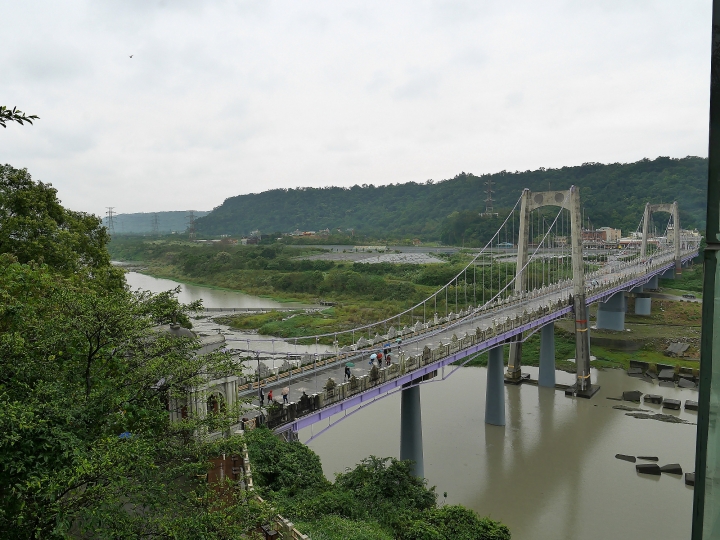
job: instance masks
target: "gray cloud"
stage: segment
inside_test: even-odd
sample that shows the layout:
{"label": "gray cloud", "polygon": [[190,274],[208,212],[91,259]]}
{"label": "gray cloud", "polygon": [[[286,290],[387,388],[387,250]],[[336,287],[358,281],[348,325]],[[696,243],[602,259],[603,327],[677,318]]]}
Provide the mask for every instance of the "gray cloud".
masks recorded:
{"label": "gray cloud", "polygon": [[589,161],[626,161],[659,155],[706,154],[710,12],[709,0],[661,0],[515,1],[348,2],[316,1],[312,2],[220,0],[216,2],[121,0],[105,2],[40,0],[5,6],[5,17],[16,22],[0,33],[0,64],[4,103],[42,117],[33,127],[10,126],[0,133],[0,161],[29,169],[33,176],[56,185],[66,205],[96,213],[111,205],[123,212],[215,207],[229,196],[277,187],[367,183],[379,184],[451,177],[462,170],[476,173],[568,165]]}

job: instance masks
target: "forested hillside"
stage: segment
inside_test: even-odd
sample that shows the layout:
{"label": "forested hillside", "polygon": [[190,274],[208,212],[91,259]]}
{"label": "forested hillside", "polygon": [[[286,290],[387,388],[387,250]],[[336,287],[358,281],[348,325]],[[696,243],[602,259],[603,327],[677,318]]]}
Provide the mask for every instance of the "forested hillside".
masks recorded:
{"label": "forested hillside", "polygon": [[660,157],[626,164],[587,163],[577,166],[519,172],[502,172],[479,176],[464,172],[451,179],[438,182],[395,184],[383,186],[366,185],[347,187],[280,189],[228,198],[207,216],[197,220],[197,231],[209,235],[229,234],[238,235],[257,229],[264,232],[301,230],[348,229],[380,238],[395,239],[418,237],[424,240],[443,240],[449,243],[459,243],[461,236],[480,238],[487,224],[474,219],[476,213],[485,209],[485,182],[490,178],[495,184],[495,210],[512,208],[524,187],[540,192],[550,189],[566,189],[572,184],[580,186],[583,205],[594,226],[611,226],[633,231],[637,227],[645,202],[661,202],[680,201],[682,226],[705,228],[705,188],[707,180],[707,159],[697,157],[675,158]]}

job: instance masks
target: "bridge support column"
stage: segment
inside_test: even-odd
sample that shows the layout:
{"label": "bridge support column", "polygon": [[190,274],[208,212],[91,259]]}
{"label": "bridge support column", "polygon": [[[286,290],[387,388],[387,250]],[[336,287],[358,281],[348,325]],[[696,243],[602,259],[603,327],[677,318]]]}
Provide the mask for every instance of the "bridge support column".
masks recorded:
{"label": "bridge support column", "polygon": [[667,270],[661,275],[662,280],[663,279],[675,279],[676,269],[677,268],[671,268]]}
{"label": "bridge support column", "polygon": [[504,347],[501,345],[489,350],[489,354],[487,374],[486,396],[485,421],[488,424],[503,426],[505,425],[505,397],[503,367]]}
{"label": "bridge support column", "polygon": [[644,288],[653,289],[658,289],[659,285],[658,281],[658,277],[659,276],[655,275],[645,284]]}
{"label": "bridge support column", "polygon": [[624,326],[626,307],[626,303],[624,290],[616,293],[605,302],[599,303],[597,312],[596,327],[599,329],[604,329],[620,331],[624,330]]}
{"label": "bridge support column", "polygon": [[424,478],[423,446],[422,439],[421,405],[420,396],[420,387],[416,385],[405,387],[401,392],[401,411],[400,460],[412,460],[414,463],[412,469],[413,475],[420,478]]}
{"label": "bridge support column", "polygon": [[635,298],[635,314],[638,315],[648,316],[651,315],[651,298],[648,294],[642,293],[638,293]]}
{"label": "bridge support column", "polygon": [[540,340],[541,339],[539,363],[538,385],[544,387],[549,387],[554,388],[556,383],[555,370],[555,352],[554,329],[554,321],[542,327]]}
{"label": "bridge support column", "polygon": [[507,370],[504,376],[504,381],[513,384],[520,384],[522,381],[521,363],[522,347],[521,335],[517,335],[515,341],[511,341],[509,347],[509,353]]}

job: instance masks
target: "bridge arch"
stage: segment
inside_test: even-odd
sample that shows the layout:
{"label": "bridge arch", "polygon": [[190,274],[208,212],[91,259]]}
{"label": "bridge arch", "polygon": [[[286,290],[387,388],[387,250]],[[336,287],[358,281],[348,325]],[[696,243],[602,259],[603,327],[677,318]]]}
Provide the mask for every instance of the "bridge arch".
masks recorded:
{"label": "bridge arch", "polygon": [[681,273],[681,236],[678,204],[675,200],[673,203],[654,204],[646,203],[643,218],[643,224],[641,250],[640,257],[645,259],[647,252],[648,226],[652,213],[659,212],[663,212],[671,214],[673,223],[673,237],[675,256],[675,274]]}
{"label": "bridge arch", "polygon": [[[576,393],[581,396],[590,397],[594,392],[590,377],[590,359],[589,342],[587,336],[587,310],[585,299],[584,264],[583,260],[582,243],[580,192],[579,187],[573,185],[568,190],[533,192],[529,188],[524,189],[521,198],[520,220],[516,269],[515,292],[524,293],[527,288],[527,274],[530,215],[530,211],[547,206],[564,207],[570,214],[571,242],[571,253],[573,277],[573,299],[575,318],[576,356]],[[521,379],[521,341],[511,342],[506,378],[509,382],[518,383]]]}

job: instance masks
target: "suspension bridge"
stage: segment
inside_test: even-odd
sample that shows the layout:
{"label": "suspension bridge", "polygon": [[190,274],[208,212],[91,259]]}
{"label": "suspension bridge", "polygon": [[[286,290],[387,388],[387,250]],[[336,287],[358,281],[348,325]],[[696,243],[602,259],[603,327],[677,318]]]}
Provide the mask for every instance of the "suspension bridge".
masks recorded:
{"label": "suspension bridge", "polygon": [[[275,432],[292,438],[302,429],[312,427],[312,440],[348,416],[394,393],[401,392],[400,458],[414,460],[414,474],[423,477],[423,464],[420,386],[426,381],[447,379],[478,353],[489,352],[486,397],[485,422],[505,426],[504,384],[520,384],[528,377],[522,373],[521,357],[523,341],[540,331],[539,386],[555,387],[554,321],[571,316],[575,330],[575,384],[564,389],[567,396],[590,398],[599,390],[591,381],[588,305],[598,303],[596,329],[624,330],[627,293],[635,296],[635,314],[650,315],[652,298],[644,291],[658,288],[658,278],[674,278],[698,253],[699,237],[681,232],[678,204],[647,204],[634,235],[639,242],[623,250],[584,250],[579,189],[573,186],[569,190],[540,192],[525,190],[492,238],[455,277],[424,300],[390,318],[343,331],[300,338],[305,343],[314,343],[316,352],[293,355],[287,341],[259,337],[242,340],[241,355],[258,361],[257,380],[234,387],[230,399],[257,395],[260,386],[278,396],[282,388],[308,389],[314,379],[317,391],[310,393],[293,391],[287,404],[267,408],[265,422]],[[285,355],[285,369],[262,377],[260,357],[276,358]],[[373,353],[392,348],[393,363],[364,368]],[[654,216],[661,213],[670,215],[658,235]],[[347,363],[358,364],[349,379],[341,383]],[[507,245],[517,245],[514,263],[507,260]],[[192,407],[201,413],[207,405],[196,400]],[[504,369],[504,345],[509,345],[508,366]],[[278,342],[286,344],[283,353],[275,350]],[[317,389],[319,377],[329,378]],[[556,214],[547,211],[548,206],[559,208]]]}

